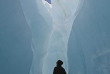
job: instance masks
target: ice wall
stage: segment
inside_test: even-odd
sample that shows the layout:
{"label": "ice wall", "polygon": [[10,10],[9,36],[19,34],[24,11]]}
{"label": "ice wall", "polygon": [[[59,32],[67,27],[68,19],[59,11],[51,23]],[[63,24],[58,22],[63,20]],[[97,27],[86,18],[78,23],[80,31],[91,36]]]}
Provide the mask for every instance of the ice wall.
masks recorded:
{"label": "ice wall", "polygon": [[97,1],[99,0],[85,0],[83,6],[74,23],[74,27],[73,27],[69,41],[68,55],[69,59],[69,74],[110,74],[110,7],[110,1],[108,0],[103,0]]}
{"label": "ice wall", "polygon": [[[46,3],[46,6],[52,18],[52,28],[51,32],[49,36],[48,46],[46,50],[47,50],[46,55],[43,60],[44,60],[43,66],[43,70],[41,70],[45,73],[43,74],[47,74],[52,73],[53,69],[54,65],[55,67],[55,62],[59,59],[63,60],[64,61],[64,65],[63,65],[67,72],[68,74],[68,58],[67,53],[68,41],[69,37],[72,27],[72,25],[77,14],[78,13],[79,5],[82,1],[78,0],[69,0],[71,1],[63,0],[52,0],[52,7],[49,8],[49,5],[48,7]],[[73,10],[70,9],[73,8]],[[51,62],[50,60],[51,58]]]}
{"label": "ice wall", "polygon": [[31,32],[26,21],[22,11],[22,8],[19,0],[0,0],[0,74],[28,74],[31,66],[32,60],[32,55],[31,44],[30,46],[31,42]]}
{"label": "ice wall", "polygon": [[[35,73],[41,74],[42,72],[42,59],[45,55],[46,51],[45,49],[47,45],[48,37],[49,32],[50,34],[51,26],[48,24],[51,24],[51,18],[48,16],[50,16],[47,12],[46,14],[47,10],[46,8],[45,10],[44,8],[42,1],[39,1],[42,3],[38,3],[41,4],[41,8],[42,10],[43,8],[44,10],[39,11],[38,9],[37,2],[36,0],[21,0],[21,3],[23,11],[27,21],[32,33],[32,38],[33,36],[32,41],[33,39],[32,44],[33,56],[33,60],[30,72],[30,74],[37,74]],[[40,13],[41,12],[45,12],[46,16],[45,14],[45,18],[42,17]],[[47,18],[49,19],[46,19]]]}
{"label": "ice wall", "polygon": [[[44,74],[44,72],[49,74],[48,72],[52,73],[53,68],[57,59],[61,59],[64,61],[64,65],[63,65],[68,73],[69,74],[109,74],[110,72],[110,46],[110,24],[110,8],[109,10],[110,4],[109,6],[110,1],[108,0],[99,0],[101,1],[95,0],[85,0],[83,6],[80,11],[77,17],[76,18],[74,23],[70,21],[74,21],[74,14],[76,15],[77,11],[75,14],[74,8],[71,8],[71,4],[73,3],[73,7],[75,2],[75,6],[77,1],[78,0],[71,2],[73,0],[68,0],[68,2],[65,1],[67,0],[53,0],[52,2],[53,11],[51,8],[48,4],[44,5],[41,0],[29,0],[25,1],[21,0],[21,2],[25,16],[32,32],[33,38],[32,47],[33,45],[33,61],[31,69],[30,74],[36,74],[36,73],[40,74]],[[71,36],[70,34],[71,28],[72,28]],[[71,23],[73,23],[73,29]],[[69,39],[69,43],[68,43],[68,39]],[[68,47],[67,48],[67,43],[68,45]],[[59,53],[62,52],[63,50],[63,53]],[[70,35],[70,39],[69,36],[69,34]],[[54,53],[54,54],[51,53],[55,52]]]}
{"label": "ice wall", "polygon": [[[53,70],[53,66],[55,66],[55,64],[56,60],[48,65],[48,62],[45,62],[44,55],[46,59],[47,55],[46,57],[47,51],[49,55],[52,55],[48,52],[54,52],[52,51],[48,51],[51,49],[47,47],[50,45],[53,51],[52,43],[53,42],[51,41],[59,43],[55,36],[58,36],[59,42],[64,41],[66,44],[68,41],[69,33],[71,31],[63,32],[67,30],[63,27],[68,27],[66,26],[60,27],[59,23],[55,28],[55,23],[54,26],[54,31],[52,35],[53,28],[53,24],[52,21],[53,21],[52,17],[60,17],[62,18],[66,16],[61,15],[59,14],[66,10],[67,9],[66,14],[67,16],[68,14],[68,10],[66,7],[69,5],[67,3],[65,7],[61,4],[64,3],[60,0],[58,0],[54,3],[59,4],[56,6],[60,9],[56,9],[59,16],[53,15],[47,12],[52,8],[46,9],[50,6],[44,6],[44,4],[39,0],[21,0],[21,5],[19,1],[20,0],[0,0],[0,74],[28,74],[29,72],[31,60],[31,55],[32,53],[30,49],[31,40],[31,33],[33,38],[32,46],[33,48],[33,62],[31,67],[30,74],[40,74],[44,72],[45,72],[46,65],[50,66],[51,64],[50,70]],[[85,0],[83,6],[75,20],[69,40],[68,47],[68,58],[69,61],[66,67],[66,64],[67,60],[66,62],[63,56],[64,65],[63,65],[66,69],[68,72],[68,74],[110,74],[110,7],[110,0]],[[64,34],[68,34],[65,38],[65,35],[64,37],[65,40],[62,39]],[[61,59],[62,57],[58,58],[61,54],[59,52],[57,59]],[[67,53],[65,51],[62,56],[66,55]],[[63,50],[67,50],[66,47],[68,46],[65,46]],[[30,34],[30,31],[27,25],[29,25],[29,26],[31,30]],[[54,44],[56,49],[57,45],[59,44]],[[63,8],[65,9],[64,10],[58,11]],[[50,34],[52,34],[51,40],[50,38]],[[72,11],[75,8],[71,8]],[[53,41],[53,35],[54,33],[54,39]],[[48,44],[49,40],[51,42]],[[57,2],[57,1],[61,1],[62,2]],[[59,20],[55,20],[58,21],[60,24]],[[71,27],[68,29],[71,30]],[[50,61],[53,59],[49,59]],[[57,54],[56,51],[55,54]],[[41,61],[44,60],[44,62]],[[55,33],[57,32],[58,34]]]}
{"label": "ice wall", "polygon": [[[32,40],[33,57],[33,61],[32,66],[30,72],[30,74],[42,73],[43,74],[52,74],[52,72],[56,64],[56,61],[59,59],[63,60],[64,64],[65,65],[63,65],[67,72],[68,74],[68,58],[67,53],[68,41],[69,37],[72,27],[72,25],[80,7],[79,6],[82,1],[80,0],[68,0],[70,1],[64,0],[53,0],[51,1],[52,5],[50,5],[46,2],[42,0],[23,1],[21,0],[21,2],[24,12],[24,14],[26,18],[32,33],[33,41]],[[74,8],[73,9],[73,10],[70,9]],[[27,5],[28,3],[28,7]],[[29,6],[30,5],[32,6]]]}

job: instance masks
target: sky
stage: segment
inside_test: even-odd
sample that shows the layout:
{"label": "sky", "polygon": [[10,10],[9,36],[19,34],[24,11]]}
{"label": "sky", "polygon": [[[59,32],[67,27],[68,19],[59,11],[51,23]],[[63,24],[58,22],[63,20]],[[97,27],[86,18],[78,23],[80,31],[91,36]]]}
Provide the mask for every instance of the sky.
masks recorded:
{"label": "sky", "polygon": [[51,4],[51,0],[44,0],[46,1]]}

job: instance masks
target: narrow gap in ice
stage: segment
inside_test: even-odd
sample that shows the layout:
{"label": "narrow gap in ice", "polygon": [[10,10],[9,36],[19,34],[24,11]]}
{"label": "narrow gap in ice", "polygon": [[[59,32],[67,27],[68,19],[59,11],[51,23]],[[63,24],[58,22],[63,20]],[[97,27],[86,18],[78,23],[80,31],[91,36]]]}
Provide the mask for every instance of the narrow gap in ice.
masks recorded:
{"label": "narrow gap in ice", "polygon": [[47,10],[48,8],[52,8],[52,4],[45,0],[42,0],[42,3],[46,6]]}

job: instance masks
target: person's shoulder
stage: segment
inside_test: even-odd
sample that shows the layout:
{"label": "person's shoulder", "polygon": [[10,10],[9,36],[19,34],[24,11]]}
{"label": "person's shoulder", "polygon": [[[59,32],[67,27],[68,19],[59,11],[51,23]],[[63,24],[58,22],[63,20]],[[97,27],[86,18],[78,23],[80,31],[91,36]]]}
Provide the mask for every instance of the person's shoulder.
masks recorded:
{"label": "person's shoulder", "polygon": [[54,67],[54,69],[57,69],[57,67]]}
{"label": "person's shoulder", "polygon": [[63,67],[60,68],[65,69]]}
{"label": "person's shoulder", "polygon": [[66,74],[66,72],[64,68],[62,66],[62,70],[64,74]]}
{"label": "person's shoulder", "polygon": [[66,70],[62,67],[60,68],[64,71]]}

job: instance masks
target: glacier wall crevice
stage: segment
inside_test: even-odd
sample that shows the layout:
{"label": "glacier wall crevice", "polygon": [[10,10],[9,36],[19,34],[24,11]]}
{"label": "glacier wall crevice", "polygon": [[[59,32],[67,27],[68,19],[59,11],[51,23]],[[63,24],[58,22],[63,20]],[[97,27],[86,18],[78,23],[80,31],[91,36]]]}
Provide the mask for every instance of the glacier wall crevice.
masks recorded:
{"label": "glacier wall crevice", "polygon": [[[56,61],[60,59],[64,62],[63,66],[66,70],[67,74],[68,72],[68,58],[67,54],[68,50],[68,42],[72,27],[74,20],[76,17],[79,11],[82,1],[83,0],[52,0],[51,3],[53,5],[49,5],[46,1],[46,3],[43,3],[42,0],[32,0],[32,1],[28,1],[28,3],[31,2],[31,4],[34,4],[30,7],[29,8],[31,9],[25,9],[29,7],[25,6],[26,2],[25,1],[21,1],[22,6],[24,11],[24,16],[25,14],[26,20],[27,20],[32,33],[32,42],[33,58],[33,62],[31,67],[30,74],[34,74],[38,73],[43,74],[52,74],[52,72],[56,64]],[[29,11],[31,10],[34,11],[34,12]],[[32,6],[32,10],[31,8]]]}

